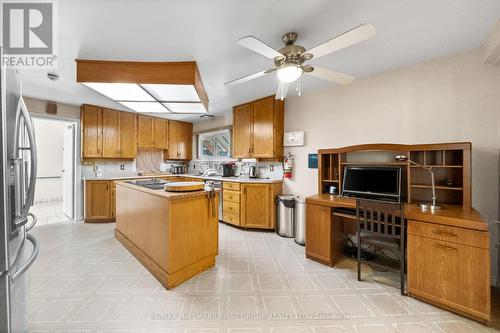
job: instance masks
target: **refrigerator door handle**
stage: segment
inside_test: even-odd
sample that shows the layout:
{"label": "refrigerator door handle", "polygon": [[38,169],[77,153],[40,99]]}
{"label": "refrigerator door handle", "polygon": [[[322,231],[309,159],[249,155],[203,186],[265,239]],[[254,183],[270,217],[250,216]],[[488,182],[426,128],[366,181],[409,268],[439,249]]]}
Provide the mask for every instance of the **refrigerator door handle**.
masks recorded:
{"label": "refrigerator door handle", "polygon": [[[34,130],[32,121],[24,101],[22,97],[21,97],[18,104],[15,133],[14,148],[14,154],[17,154],[12,158],[19,163],[19,151],[24,150],[26,147],[19,147],[19,137],[21,122],[21,117],[24,118],[24,124],[26,129],[29,142],[30,158],[30,176],[28,184],[28,188],[26,194],[26,201],[20,203],[20,211],[15,225],[22,225],[26,223],[29,210],[32,205],[34,200],[36,179],[37,163],[37,154]],[[21,175],[17,175],[16,177],[21,177]]]}
{"label": "refrigerator door handle", "polygon": [[35,260],[39,252],[39,244],[37,239],[32,235],[28,233],[26,235],[26,239],[32,243],[33,247],[33,251],[29,258],[28,259],[15,273],[11,274],[11,279],[13,283],[28,270]]}
{"label": "refrigerator door handle", "polygon": [[37,219],[36,215],[30,212],[27,215],[32,217],[32,220],[31,224],[30,224],[26,227],[26,231],[28,231],[32,229],[36,224],[37,223]]}

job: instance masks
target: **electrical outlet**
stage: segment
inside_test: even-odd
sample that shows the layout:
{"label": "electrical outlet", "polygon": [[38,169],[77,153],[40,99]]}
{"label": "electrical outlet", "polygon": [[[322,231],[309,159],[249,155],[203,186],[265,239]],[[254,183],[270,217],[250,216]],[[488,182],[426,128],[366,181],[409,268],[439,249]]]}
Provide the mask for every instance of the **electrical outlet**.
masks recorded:
{"label": "electrical outlet", "polygon": [[270,164],[272,165],[269,166],[270,172],[274,172],[274,165]]}
{"label": "electrical outlet", "polygon": [[120,165],[120,170],[124,170],[125,169],[125,165]]}

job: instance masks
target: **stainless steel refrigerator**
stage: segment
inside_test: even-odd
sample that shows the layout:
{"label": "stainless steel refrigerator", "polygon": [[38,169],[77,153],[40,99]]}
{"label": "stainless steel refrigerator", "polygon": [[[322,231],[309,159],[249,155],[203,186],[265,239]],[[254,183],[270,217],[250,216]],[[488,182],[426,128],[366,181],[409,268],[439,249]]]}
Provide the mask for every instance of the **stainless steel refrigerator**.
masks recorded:
{"label": "stainless steel refrigerator", "polygon": [[[0,333],[25,332],[27,328],[27,281],[26,272],[35,260],[39,249],[37,239],[28,232],[36,222],[36,218],[29,210],[33,203],[36,177],[36,148],[33,124],[21,94],[21,84],[16,69],[6,68],[0,64],[0,109],[1,113],[0,140],[1,149],[0,160],[1,169],[0,188]],[[0,48],[0,60],[2,54]]]}

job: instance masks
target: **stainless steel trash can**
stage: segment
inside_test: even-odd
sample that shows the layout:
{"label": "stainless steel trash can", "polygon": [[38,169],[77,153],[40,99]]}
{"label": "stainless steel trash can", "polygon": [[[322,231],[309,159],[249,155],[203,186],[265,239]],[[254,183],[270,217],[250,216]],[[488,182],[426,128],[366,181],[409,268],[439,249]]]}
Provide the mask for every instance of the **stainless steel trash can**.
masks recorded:
{"label": "stainless steel trash can", "polygon": [[283,237],[294,238],[294,219],[295,195],[279,195],[277,198],[277,228],[276,230],[279,235]]}
{"label": "stainless steel trash can", "polygon": [[306,211],[305,198],[298,196],[295,200],[295,229],[294,227],[295,233],[295,239],[294,239],[296,243],[301,245],[305,245],[306,229],[306,224],[305,226],[306,218]]}

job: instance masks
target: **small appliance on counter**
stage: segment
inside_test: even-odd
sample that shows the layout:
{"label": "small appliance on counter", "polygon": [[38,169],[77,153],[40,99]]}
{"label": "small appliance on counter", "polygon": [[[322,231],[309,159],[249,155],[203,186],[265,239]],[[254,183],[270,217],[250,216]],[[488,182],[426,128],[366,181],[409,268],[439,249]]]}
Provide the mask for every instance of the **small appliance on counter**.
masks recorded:
{"label": "small appliance on counter", "polygon": [[171,165],[170,170],[171,173],[174,174],[181,174],[185,173],[184,170],[184,165]]}
{"label": "small appliance on counter", "polygon": [[221,176],[226,177],[234,177],[235,175],[236,164],[233,162],[227,162],[222,164],[223,175]]}
{"label": "small appliance on counter", "polygon": [[257,178],[257,167],[255,166],[250,166],[249,169],[249,178]]}

